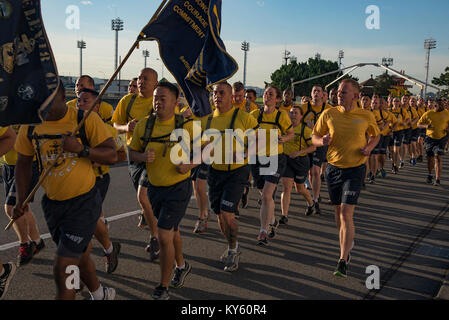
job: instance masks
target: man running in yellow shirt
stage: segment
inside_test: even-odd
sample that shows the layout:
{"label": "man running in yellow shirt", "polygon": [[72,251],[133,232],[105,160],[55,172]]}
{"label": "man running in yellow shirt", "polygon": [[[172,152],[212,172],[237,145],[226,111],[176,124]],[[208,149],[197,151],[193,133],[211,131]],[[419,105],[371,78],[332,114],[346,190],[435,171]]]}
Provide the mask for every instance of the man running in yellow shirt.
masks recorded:
{"label": "man running in yellow shirt", "polygon": [[425,148],[427,156],[428,172],[427,183],[431,184],[433,180],[432,172],[435,167],[436,179],[434,183],[435,186],[439,186],[442,168],[442,158],[444,154],[444,149],[449,138],[449,111],[445,109],[440,99],[434,104],[432,103],[434,108],[425,113],[418,122],[418,128],[426,128]]}
{"label": "man running in yellow shirt", "polygon": [[[182,241],[179,226],[184,216],[192,194],[191,169],[196,166],[190,164],[190,150],[184,150],[181,156],[181,165],[174,164],[174,156],[180,157],[173,149],[180,151],[178,140],[173,139],[172,134],[175,129],[183,129],[182,142],[186,142],[189,148],[193,135],[193,123],[189,120],[185,121],[182,116],[175,116],[175,110],[180,90],[174,85],[167,82],[160,82],[154,91],[154,109],[157,115],[148,116],[139,121],[135,128],[130,146],[130,157],[133,161],[146,164],[149,183],[148,194],[154,213],[158,220],[158,238],[160,246],[160,268],[161,274],[160,283],[153,292],[152,298],[156,300],[169,300],[168,285],[174,288],[181,288],[184,284],[185,279],[191,270],[190,264],[184,260],[182,252]],[[173,278],[170,282],[174,262],[176,265]]]}
{"label": "man running in yellow shirt", "polygon": [[[153,92],[158,82],[158,75],[156,71],[150,68],[145,68],[141,70],[138,79],[138,94],[129,94],[123,97],[119,102],[114,112],[112,121],[114,126],[120,133],[126,133],[128,146],[130,144],[135,127],[138,121],[151,114],[153,110]],[[136,163],[129,159],[128,162],[128,168],[132,183],[137,193],[137,199],[142,210],[140,218],[139,227],[144,227],[147,223],[150,230],[150,239],[149,244],[145,250],[149,252],[150,261],[155,261],[158,257],[159,247],[157,239],[157,222],[152,211],[147,192],[149,184],[144,163]]]}
{"label": "man running in yellow shirt", "polygon": [[233,89],[232,93],[233,99],[233,106],[240,109],[245,112],[250,113],[253,111],[258,109],[257,105],[249,100],[248,101],[245,97],[245,89],[243,83],[239,82],[235,82],[232,87]]}
{"label": "man running in yellow shirt", "polygon": [[[71,100],[67,102],[68,107],[76,108],[77,101],[81,91],[84,87],[95,91],[95,84],[93,78],[87,75],[83,75],[77,79],[75,86],[75,91],[77,98]],[[113,107],[108,103],[102,100],[98,114],[103,120],[106,123],[112,124],[111,119],[112,121]]]}
{"label": "man running in yellow shirt", "polygon": [[291,89],[287,89],[283,91],[283,99],[280,104],[279,106],[279,110],[282,111],[287,112],[285,113],[289,114],[291,109],[295,104],[293,100],[294,96],[293,90]]}
{"label": "man running in yellow shirt", "polygon": [[[92,165],[92,161],[104,164],[113,164],[117,159],[117,155],[112,137],[99,116],[95,113],[91,113],[84,123],[84,129],[79,129],[80,133],[85,132],[85,137],[67,136],[67,132],[72,132],[78,125],[78,111],[65,105],[65,92],[61,81],[50,111],[45,122],[34,127],[25,125],[21,126],[15,146],[15,150],[19,153],[16,170],[17,201],[14,211],[13,218],[18,218],[24,214],[23,203],[28,193],[31,175],[31,168],[34,154],[38,157],[42,170],[47,169],[59,153],[63,152],[62,157],[44,180],[42,185],[45,191],[42,201],[42,206],[49,231],[57,247],[54,269],[53,268],[57,292],[56,298],[63,300],[75,300],[75,289],[68,289],[66,280],[71,275],[66,272],[68,266],[78,266],[82,280],[87,286],[94,300],[113,300],[115,296],[115,289],[102,287],[96,275],[95,265],[90,256],[91,242],[101,211],[101,201],[99,191],[95,186],[95,176]],[[85,139],[89,146],[83,143]]]}
{"label": "man running in yellow shirt", "polygon": [[[334,275],[347,277],[347,265],[350,260],[350,252],[353,246],[355,231],[353,219],[354,211],[359,197],[366,168],[365,161],[379,141],[379,130],[372,112],[357,108],[356,104],[360,89],[359,84],[351,79],[345,79],[339,85],[338,94],[339,106],[323,112],[313,130],[312,142],[316,147],[329,146],[328,155],[329,164],[326,170],[326,177],[330,199],[335,208],[335,218],[340,240],[340,257]],[[366,140],[366,134],[370,135],[368,140]]]}
{"label": "man running in yellow shirt", "polygon": [[137,77],[130,80],[130,81],[128,85],[128,94],[138,94],[138,87],[137,83],[138,79]]}

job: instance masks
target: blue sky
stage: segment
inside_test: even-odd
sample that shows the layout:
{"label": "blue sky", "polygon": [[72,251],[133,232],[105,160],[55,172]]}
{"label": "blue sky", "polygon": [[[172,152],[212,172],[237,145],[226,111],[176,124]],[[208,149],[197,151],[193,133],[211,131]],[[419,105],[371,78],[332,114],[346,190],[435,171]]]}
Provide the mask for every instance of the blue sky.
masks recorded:
{"label": "blue sky", "polygon": [[[240,65],[240,70],[232,80],[242,80],[243,54],[239,44],[244,40],[251,42],[248,59],[247,84],[262,87],[264,81],[269,81],[271,73],[281,65],[282,50],[287,49],[302,62],[319,51],[324,59],[335,60],[340,49],[346,51],[343,64],[347,66],[362,62],[380,62],[382,57],[394,57],[394,69],[403,70],[419,79],[425,79],[425,52],[423,46],[424,39],[431,37],[437,39],[437,49],[432,50],[431,76],[438,76],[449,63],[449,0],[416,1],[382,0],[365,1],[355,0],[334,1],[286,0],[223,0],[222,17],[222,37],[228,50]],[[108,77],[113,73],[114,57],[114,35],[111,30],[111,19],[118,16],[124,21],[125,30],[120,32],[119,51],[123,57],[141,30],[159,5],[161,1],[147,0],[41,0],[44,21],[61,74],[77,75],[79,71],[79,53],[75,43],[82,38],[88,43],[83,56],[83,72],[99,77]],[[122,79],[134,76],[143,65],[143,58],[140,51],[134,53],[123,70]],[[364,24],[368,16],[364,10],[370,5],[376,5],[380,11],[380,30],[368,30]],[[141,49],[150,49],[150,65],[170,79],[167,70],[163,68],[158,57],[157,45],[153,42],[143,44]],[[80,10],[80,25],[78,30],[66,29],[66,7],[76,5]],[[353,74],[364,80],[371,74],[377,75],[381,71],[374,68],[366,68]]]}

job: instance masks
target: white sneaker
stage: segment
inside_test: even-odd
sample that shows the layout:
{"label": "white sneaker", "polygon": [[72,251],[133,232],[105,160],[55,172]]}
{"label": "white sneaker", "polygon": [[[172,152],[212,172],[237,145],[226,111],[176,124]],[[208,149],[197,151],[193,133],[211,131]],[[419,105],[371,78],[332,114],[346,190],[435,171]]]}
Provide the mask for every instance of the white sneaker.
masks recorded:
{"label": "white sneaker", "polygon": [[[116,292],[114,288],[103,287],[103,290],[104,296],[102,300],[115,300]],[[91,292],[91,300],[95,300],[92,294]]]}

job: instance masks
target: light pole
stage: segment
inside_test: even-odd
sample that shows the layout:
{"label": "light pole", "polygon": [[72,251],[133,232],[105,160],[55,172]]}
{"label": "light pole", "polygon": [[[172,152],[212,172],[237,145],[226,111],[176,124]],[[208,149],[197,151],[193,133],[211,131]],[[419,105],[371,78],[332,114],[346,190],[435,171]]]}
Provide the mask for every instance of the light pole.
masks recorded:
{"label": "light pole", "polygon": [[113,19],[112,22],[111,26],[113,31],[115,31],[115,67],[114,71],[117,70],[118,64],[118,35],[119,31],[122,31],[124,26],[123,21],[119,18],[115,18],[117,19]]}
{"label": "light pole", "polygon": [[424,98],[428,97],[427,96],[428,78],[429,74],[430,58],[430,53],[431,49],[435,49],[436,47],[436,40],[432,38],[428,38],[430,39],[426,39],[424,43],[424,47],[426,50],[426,66],[425,64],[426,72],[426,81],[424,93]]}
{"label": "light pole", "polygon": [[151,53],[147,50],[143,50],[142,55],[143,53],[144,61],[145,61],[144,64],[144,68],[148,67],[147,66],[147,58],[149,58],[150,54]]}
{"label": "light pole", "polygon": [[283,56],[283,60],[285,60],[285,65],[289,64],[288,63],[289,58],[290,59],[291,52],[290,52],[287,50],[285,50],[283,54],[284,54]]}
{"label": "light pole", "polygon": [[245,87],[246,85],[246,79],[247,61],[247,53],[249,50],[249,43],[245,41],[242,44],[241,48],[244,52],[244,68],[243,83]]}
{"label": "light pole", "polygon": [[320,60],[321,60],[321,54],[320,53],[316,53],[315,55],[315,59]]}
{"label": "light pole", "polygon": [[[393,64],[393,58],[384,58],[386,57],[382,58],[382,65],[383,65],[387,67],[392,66]],[[386,74],[388,74],[388,70],[386,70]]]}
{"label": "light pole", "polygon": [[340,71],[341,69],[342,64],[342,60],[344,57],[344,51],[342,50],[340,50],[338,55],[339,67]]}
{"label": "light pole", "polygon": [[82,40],[81,41],[77,41],[77,48],[81,49],[80,50],[80,78],[83,75],[82,70],[82,50],[86,48],[86,42]]}

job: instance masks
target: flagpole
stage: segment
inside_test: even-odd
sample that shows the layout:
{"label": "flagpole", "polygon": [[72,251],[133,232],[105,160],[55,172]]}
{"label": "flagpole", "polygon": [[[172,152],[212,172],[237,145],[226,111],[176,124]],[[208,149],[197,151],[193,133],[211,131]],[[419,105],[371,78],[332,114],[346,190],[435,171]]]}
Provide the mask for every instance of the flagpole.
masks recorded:
{"label": "flagpole", "polygon": [[[131,55],[140,42],[136,39],[132,46],[123,60],[117,68],[114,73],[110,78],[86,113],[83,118],[71,134],[72,137],[77,133],[84,123],[85,120],[90,114],[101,99],[106,91],[109,87]],[[25,200],[22,206],[23,210],[33,197],[45,179],[61,157],[63,153],[62,149],[58,154],[56,158],[44,172],[41,176],[38,182]],[[163,0],[161,4],[154,14],[150,20],[149,24],[153,22],[158,16],[168,0]],[[14,223],[15,219],[10,218],[10,222],[8,224],[5,228],[5,231],[9,230]],[[58,85],[59,88],[59,82]]]}

